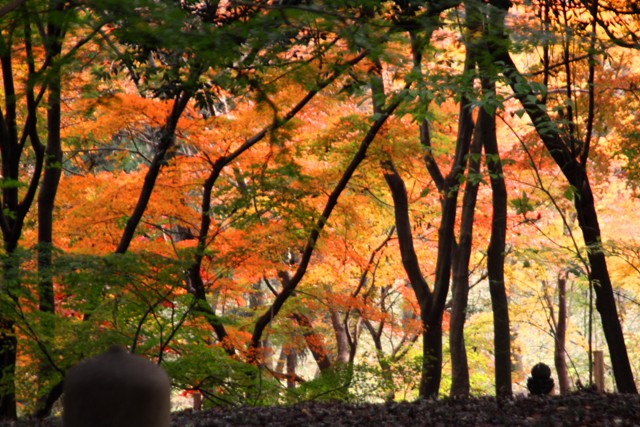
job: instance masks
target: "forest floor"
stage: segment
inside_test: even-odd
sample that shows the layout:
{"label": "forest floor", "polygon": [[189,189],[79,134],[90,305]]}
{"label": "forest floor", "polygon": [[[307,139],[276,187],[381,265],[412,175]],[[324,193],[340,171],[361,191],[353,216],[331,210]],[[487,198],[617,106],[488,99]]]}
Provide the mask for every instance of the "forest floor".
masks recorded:
{"label": "forest floor", "polygon": [[323,403],[311,402],[289,406],[267,407],[243,407],[230,410],[215,409],[198,412],[185,411],[173,414],[172,427],[255,426],[371,426],[380,427],[421,425],[434,427],[465,426],[640,426],[640,395],[606,394],[591,392],[580,392],[564,396],[518,397],[511,399],[480,398],[472,399],[444,399],[436,401],[424,401],[396,403],[355,405],[338,403]]}
{"label": "forest floor", "polygon": [[[173,413],[171,427],[258,426],[317,426],[355,426],[359,427],[424,426],[437,427],[492,426],[534,426],[538,427],[593,426],[640,426],[640,395],[606,394],[591,392],[578,392],[563,396],[543,396],[518,397],[511,399],[480,398],[468,399],[443,399],[435,401],[424,401],[376,404],[356,404],[308,402],[289,406],[257,407],[243,407],[231,409],[213,409],[195,412],[189,410]],[[59,417],[38,422],[21,421],[17,423],[0,423],[1,426],[25,426],[57,427],[61,425]]]}

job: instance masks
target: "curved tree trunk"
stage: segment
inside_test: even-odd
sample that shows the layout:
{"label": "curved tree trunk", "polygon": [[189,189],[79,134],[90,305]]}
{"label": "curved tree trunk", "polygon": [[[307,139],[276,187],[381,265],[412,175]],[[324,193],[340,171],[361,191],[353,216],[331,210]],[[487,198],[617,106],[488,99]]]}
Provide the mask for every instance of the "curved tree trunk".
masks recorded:
{"label": "curved tree trunk", "polygon": [[175,134],[178,122],[182,114],[186,108],[191,97],[190,93],[182,92],[174,98],[172,110],[161,132],[159,144],[145,176],[144,182],[135,207],[131,215],[127,221],[119,243],[115,251],[118,254],[123,254],[127,252],[133,238],[136,230],[143,216],[155,187],[156,182],[162,168],[165,164],[168,151],[175,145]]}
{"label": "curved tree trunk", "polygon": [[210,214],[213,189],[224,168],[261,141],[272,132],[285,125],[293,118],[323,89],[330,85],[351,67],[363,60],[367,56],[364,51],[345,62],[337,70],[318,83],[316,87],[308,91],[302,99],[280,118],[264,128],[248,139],[239,147],[232,152],[217,159],[212,165],[211,172],[203,184],[202,193],[200,228],[198,234],[198,241],[193,261],[188,269],[188,278],[197,303],[196,310],[203,314],[216,333],[218,340],[222,342],[228,355],[234,355],[236,351],[226,340],[228,334],[221,320],[207,301],[205,285],[201,275],[202,263],[207,246],[211,243],[209,239],[211,220]]}
{"label": "curved tree trunk", "polygon": [[465,3],[467,15],[466,25],[476,33],[481,33],[483,38],[470,40],[467,45],[476,59],[481,79],[483,97],[486,103],[479,109],[478,116],[477,133],[482,141],[485,150],[487,167],[489,173],[492,191],[492,218],[491,235],[487,255],[487,264],[494,328],[495,386],[497,396],[507,397],[512,395],[511,372],[511,336],[507,297],[504,278],[504,262],[507,220],[507,195],[496,136],[495,110],[496,106],[490,103],[496,98],[495,84],[496,74],[495,68],[490,64],[496,51],[494,47],[498,38],[502,37],[506,12],[510,5],[509,0],[493,0],[489,4],[470,1]]}
{"label": "curved tree trunk", "polygon": [[[61,114],[61,104],[60,100],[61,92],[59,71],[52,78],[50,84],[49,104],[47,118],[48,131],[43,178],[38,197],[38,267],[39,281],[38,286],[39,310],[42,314],[41,318],[42,334],[41,338],[43,350],[47,352],[54,340],[55,316],[55,305],[52,273],[53,229],[53,217],[55,201],[62,170],[62,150],[60,134]],[[39,370],[40,379],[39,386],[49,386],[48,377],[53,369],[46,355],[42,355]],[[37,406],[44,409],[47,395],[43,394]]]}
{"label": "curved tree trunk", "polygon": [[602,240],[594,198],[586,170],[586,165],[578,160],[569,149],[570,145],[561,136],[557,125],[546,112],[546,106],[538,101],[527,80],[518,70],[508,52],[504,51],[496,58],[503,68],[503,72],[515,95],[523,106],[537,130],[545,146],[575,192],[574,202],[584,240],[588,249],[587,254],[591,269],[589,278],[596,296],[596,307],[600,315],[603,330],[608,346],[617,387],[620,393],[638,393],[636,387],[617,310],[613,289],[602,245]]}
{"label": "curved tree trunk", "polygon": [[16,419],[17,415],[16,408],[15,383],[14,385],[16,361],[17,347],[16,331],[14,321],[3,319],[0,322],[0,355],[0,369],[3,369],[0,373],[0,419]]}
{"label": "curved tree trunk", "polygon": [[321,373],[329,371],[333,365],[328,351],[324,342],[324,337],[315,330],[310,319],[305,315],[301,313],[292,313],[290,316],[300,327],[306,344],[318,366]]}
{"label": "curved tree trunk", "polygon": [[[454,246],[454,232],[458,195],[458,180],[464,172],[474,126],[468,99],[461,100],[458,136],[456,151],[451,170],[447,176],[443,178],[435,161],[427,154],[425,161],[427,168],[436,182],[440,182],[439,190],[443,196],[442,207],[442,217],[438,234],[438,249],[435,284],[431,292],[422,274],[414,247],[408,209],[406,188],[391,159],[387,158],[382,163],[385,179],[393,197],[395,220],[403,265],[420,306],[420,314],[423,324],[423,352],[422,373],[419,390],[420,398],[438,398],[442,373],[442,320],[451,277],[452,253]],[[421,143],[428,149],[430,148],[428,122],[424,121],[421,127]],[[470,58],[467,54],[466,67],[470,66]]]}
{"label": "curved tree trunk", "polygon": [[[47,141],[45,149],[43,178],[40,186],[37,203],[38,213],[38,266],[39,280],[38,287],[39,309],[42,314],[41,322],[42,328],[41,347],[43,352],[48,352],[54,340],[55,328],[55,305],[52,273],[53,227],[55,201],[61,176],[63,158],[61,136],[61,99],[62,95],[61,80],[61,70],[57,65],[51,72],[49,83],[49,93],[47,113]],[[47,57],[51,62],[60,55],[62,48],[62,42],[66,29],[61,27],[57,17],[50,17],[47,27]],[[54,393],[58,388],[49,384],[49,377],[53,368],[49,354],[44,353],[41,357],[39,371],[40,378],[39,387],[53,388]],[[35,411],[41,414],[47,410],[48,393],[42,393]],[[58,13],[64,12],[66,6],[64,1],[52,0],[50,7]]]}
{"label": "curved tree trunk", "polygon": [[422,394],[428,384],[433,387],[433,383],[437,383],[436,390],[437,395],[441,374],[442,331],[436,322],[434,328],[428,329],[428,315],[432,306],[433,296],[421,271],[413,243],[411,225],[409,217],[408,200],[405,183],[398,173],[390,157],[382,165],[385,180],[391,192],[394,204],[394,213],[402,263],[415,294],[420,308],[420,315],[423,325],[423,351],[422,374],[420,385],[420,397],[428,397],[433,394],[430,389],[428,394]]}
{"label": "curved tree trunk", "polygon": [[372,124],[361,142],[357,151],[338,182],[329,196],[322,213],[316,223],[308,238],[296,271],[287,284],[283,284],[283,289],[276,297],[271,306],[256,320],[250,344],[252,349],[259,348],[261,337],[267,327],[280,311],[287,300],[293,293],[305,274],[321,232],[337,204],[340,196],[361,163],[365,159],[368,148],[388,119],[400,105],[401,100],[395,100],[381,112]]}
{"label": "curved tree trunk", "polygon": [[[11,314],[15,309],[16,297],[12,289],[20,286],[20,262],[15,256],[26,216],[33,206],[45,162],[45,148],[41,143],[38,132],[38,106],[45,93],[49,92],[48,125],[48,152],[47,193],[51,196],[51,206],[44,206],[45,228],[39,239],[44,245],[43,259],[50,263],[51,236],[50,231],[52,204],[60,173],[60,78],[58,69],[51,71],[51,79],[39,85],[38,74],[58,66],[54,61],[60,52],[60,40],[63,35],[60,26],[60,14],[65,11],[66,3],[54,0],[48,4],[51,15],[45,15],[48,25],[42,30],[46,59],[41,69],[36,71],[34,38],[31,32],[30,14],[25,13],[22,21],[7,25],[7,30],[0,39],[0,59],[4,94],[3,107],[0,111],[0,148],[2,163],[1,178],[10,182],[24,181],[19,172],[25,156],[33,156],[33,168],[26,191],[12,185],[2,187],[0,210],[0,223],[6,258],[3,268],[0,292],[7,294],[3,299],[7,305],[0,306],[0,419],[16,419],[15,374],[17,349],[16,326]],[[30,84],[25,85],[23,94],[15,89],[12,55],[23,50],[26,54],[26,67]],[[51,280],[46,279],[39,287],[40,309],[52,313],[53,302]],[[17,112],[17,101],[24,94],[27,109],[22,132],[27,141],[19,137],[19,123],[22,119]],[[5,14],[25,2],[15,2],[3,9]],[[14,32],[24,28],[24,33],[17,38]],[[12,45],[17,41],[24,42],[23,46]],[[33,152],[28,153],[27,139]],[[36,87],[41,93],[36,96]]]}
{"label": "curved tree trunk", "polygon": [[[420,395],[424,397],[438,397],[441,377],[442,347],[442,318],[449,288],[455,237],[455,224],[457,211],[459,180],[465,169],[474,128],[470,100],[463,96],[460,103],[459,124],[455,153],[451,169],[444,179],[440,192],[443,197],[441,211],[441,221],[438,232],[438,247],[433,295],[433,299],[426,315],[424,348],[428,351],[424,356],[425,370],[423,374],[424,380],[421,384]],[[465,71],[471,70],[473,66],[471,55],[468,51],[465,60]],[[429,168],[435,169],[433,162]]]}

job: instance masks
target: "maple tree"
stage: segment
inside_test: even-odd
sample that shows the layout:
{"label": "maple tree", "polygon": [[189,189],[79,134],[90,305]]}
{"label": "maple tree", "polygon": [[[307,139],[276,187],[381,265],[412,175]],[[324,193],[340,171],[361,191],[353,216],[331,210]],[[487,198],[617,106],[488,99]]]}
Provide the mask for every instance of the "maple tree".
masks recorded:
{"label": "maple tree", "polygon": [[[635,392],[625,344],[637,338],[621,331],[619,316],[631,310],[618,299],[615,283],[624,283],[630,296],[638,290],[619,277],[621,271],[638,272],[634,244],[612,227],[615,243],[603,243],[595,202],[612,196],[606,182],[634,186],[636,116],[616,105],[619,96],[635,106],[636,63],[628,53],[634,46],[635,13],[612,15],[624,5],[583,3],[433,2],[162,2],[140,0],[126,6],[117,1],[98,2],[94,8],[55,2],[42,13],[35,3],[15,1],[2,6],[2,192],[3,272],[1,417],[16,418],[16,395],[22,411],[47,414],[59,394],[62,377],[71,364],[116,341],[166,367],[176,388],[201,393],[212,403],[271,403],[320,396],[354,399],[367,395],[389,400],[415,384],[421,397],[436,397],[446,389],[453,396],[467,396],[488,382],[496,395],[509,396],[522,375],[517,328],[551,321],[562,391],[567,391],[569,373],[561,355],[584,351],[567,344],[563,334],[587,343],[590,361],[593,330],[581,333],[566,302],[572,297],[557,273],[570,271],[594,293],[619,392]],[[301,372],[300,357],[308,351],[320,376],[311,382]],[[488,353],[495,362],[481,380],[474,371]],[[574,210],[584,243],[576,236],[571,219]],[[474,300],[480,294],[491,313]],[[536,309],[549,317],[527,315]]]}
{"label": "maple tree", "polygon": [[[569,101],[567,105],[566,128],[554,123],[548,114],[544,99],[540,99],[534,95],[527,80],[523,78],[507,52],[497,57],[506,63],[504,73],[519,100],[535,125],[540,137],[567,179],[575,194],[574,200],[579,222],[588,249],[587,254],[590,266],[590,279],[594,284],[594,290],[597,297],[596,305],[601,317],[603,328],[609,347],[618,390],[622,392],[637,392],[619,320],[611,282],[604,252],[601,247],[600,229],[593,194],[587,173],[587,166],[593,134],[593,124],[595,107],[594,90],[594,78],[595,74],[594,55],[596,20],[592,19],[592,34],[590,38],[591,48],[586,56],[591,61],[588,66],[587,89],[588,97],[585,129],[582,134],[577,128],[573,104],[574,90],[568,73],[566,77],[566,95]],[[565,46],[564,64],[570,71],[568,52]],[[589,9],[593,16],[598,10]],[[560,110],[561,115],[566,114]]]}

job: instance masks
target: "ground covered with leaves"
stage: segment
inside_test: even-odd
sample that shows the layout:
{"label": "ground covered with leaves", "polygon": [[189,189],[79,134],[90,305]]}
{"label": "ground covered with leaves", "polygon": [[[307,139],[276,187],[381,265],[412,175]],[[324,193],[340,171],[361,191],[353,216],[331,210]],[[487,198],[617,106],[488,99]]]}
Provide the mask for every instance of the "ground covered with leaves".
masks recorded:
{"label": "ground covered with leaves", "polygon": [[[280,427],[295,426],[332,426],[382,427],[419,425],[432,427],[497,426],[551,426],[555,427],[574,426],[640,426],[640,395],[606,394],[591,392],[580,392],[564,396],[518,397],[511,399],[480,398],[470,399],[444,399],[436,401],[424,401],[378,404],[351,404],[323,402],[310,402],[287,406],[257,407],[243,407],[232,409],[217,408],[198,412],[184,411],[172,414],[172,427],[257,426],[276,426]],[[16,423],[0,423],[0,426],[22,426],[61,427],[58,417],[39,421],[22,420]]]}
{"label": "ground covered with leaves", "polygon": [[198,412],[185,411],[173,415],[172,427],[255,426],[373,426],[377,427],[421,425],[430,426],[599,426],[640,426],[640,395],[602,394],[591,392],[581,392],[565,396],[525,397],[501,400],[490,398],[466,399],[446,399],[435,401],[425,401],[379,404],[352,404],[311,402],[289,406],[267,407],[243,407],[230,410],[215,409]]}

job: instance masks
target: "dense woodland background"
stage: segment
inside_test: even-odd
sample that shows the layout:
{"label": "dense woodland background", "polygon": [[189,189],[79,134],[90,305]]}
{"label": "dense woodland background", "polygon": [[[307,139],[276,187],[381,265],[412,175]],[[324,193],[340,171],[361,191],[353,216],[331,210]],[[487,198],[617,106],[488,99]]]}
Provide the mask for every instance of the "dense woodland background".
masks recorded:
{"label": "dense woodland background", "polygon": [[1,160],[0,419],[48,415],[61,393],[63,374],[78,361],[119,343],[161,365],[170,375],[177,395],[203,394],[206,405],[279,404],[311,400],[384,401],[444,396],[511,395],[524,392],[530,367],[542,360],[552,366],[558,394],[592,384],[594,351],[605,351],[606,390],[635,394],[640,357],[640,243],[637,239],[640,177],[640,6],[634,2],[607,0],[371,1],[219,0],[1,0],[0,5],[0,154]]}

